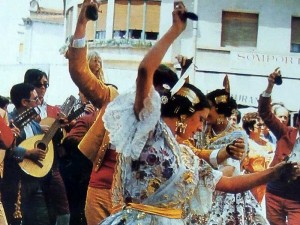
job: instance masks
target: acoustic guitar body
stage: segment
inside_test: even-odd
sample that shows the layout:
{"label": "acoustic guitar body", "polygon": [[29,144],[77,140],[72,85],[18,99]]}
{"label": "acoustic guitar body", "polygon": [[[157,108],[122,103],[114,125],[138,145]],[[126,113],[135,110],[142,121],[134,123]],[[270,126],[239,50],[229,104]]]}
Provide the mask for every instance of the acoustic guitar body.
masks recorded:
{"label": "acoustic guitar body", "polygon": [[26,158],[21,162],[20,161],[19,165],[24,172],[32,176],[40,178],[40,177],[44,177],[50,170],[52,166],[54,159],[54,150],[52,141],[50,141],[48,145],[42,142],[43,136],[45,135],[41,134],[43,135],[37,135],[27,139],[22,142],[19,146],[20,146],[26,149],[30,149],[38,147],[46,151],[47,151],[46,157],[42,161],[38,161],[36,162],[30,159]]}

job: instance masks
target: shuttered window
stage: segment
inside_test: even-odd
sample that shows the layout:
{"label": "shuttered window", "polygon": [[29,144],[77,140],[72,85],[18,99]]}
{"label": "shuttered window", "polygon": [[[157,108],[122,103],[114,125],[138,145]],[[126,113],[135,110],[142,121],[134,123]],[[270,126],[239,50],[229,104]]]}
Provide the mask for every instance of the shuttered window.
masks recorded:
{"label": "shuttered window", "polygon": [[100,11],[98,14],[97,26],[96,31],[105,31],[106,27],[107,10],[107,2],[104,2],[103,4],[102,2],[99,8],[99,12]]}
{"label": "shuttered window", "polygon": [[224,47],[228,46],[239,47],[256,47],[257,45],[258,22],[258,14],[250,13],[233,12],[223,11],[222,16],[222,27],[221,46]]}
{"label": "shuttered window", "polygon": [[127,17],[128,11],[127,13],[128,4],[128,0],[116,0],[115,3],[114,20],[114,30],[126,30],[127,26]]}
{"label": "shuttered window", "polygon": [[296,52],[300,53],[300,17],[292,17],[291,26],[291,52]]}
{"label": "shuttered window", "polygon": [[[160,11],[161,1],[155,0],[115,0],[114,5],[113,35],[113,39],[117,37],[125,38],[127,33],[129,38],[134,38],[136,39],[143,38],[141,34],[144,29],[146,39],[151,40],[156,40],[158,36],[160,19]],[[100,6],[99,10],[98,19],[96,23],[92,22],[88,22],[86,32],[86,36],[87,40],[101,39],[105,38],[107,18],[108,5],[108,1],[103,1]],[[78,12],[80,12],[81,4],[78,4]]]}
{"label": "shuttered window", "polygon": [[144,15],[143,16],[144,10],[144,1],[142,0],[131,0],[130,5],[130,20],[129,29],[136,30],[141,30],[143,29],[143,25]]}
{"label": "shuttered window", "polygon": [[145,31],[148,32],[159,32],[160,11],[160,2],[154,1],[147,1],[146,10],[146,18]]}

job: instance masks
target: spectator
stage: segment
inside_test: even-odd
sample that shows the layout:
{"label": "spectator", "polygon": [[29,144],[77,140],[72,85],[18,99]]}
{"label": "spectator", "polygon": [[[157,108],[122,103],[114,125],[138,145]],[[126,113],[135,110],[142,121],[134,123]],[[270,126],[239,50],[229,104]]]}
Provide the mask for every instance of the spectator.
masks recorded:
{"label": "spectator", "polygon": [[271,109],[274,114],[283,124],[288,125],[289,121],[289,112],[287,108],[285,107],[283,103],[273,103],[272,105],[272,109]]}
{"label": "spectator", "polygon": [[[273,225],[298,224],[300,220],[300,180],[298,179],[292,182],[282,181],[280,180],[268,182],[266,192],[266,211],[269,222]],[[267,88],[260,96],[258,110],[260,116],[264,122],[277,139],[275,154],[270,166],[274,166],[284,161],[290,154],[296,141],[296,137],[299,136],[299,123],[297,128],[288,126],[275,116],[271,109],[271,96],[274,85],[275,78],[279,74],[275,71],[269,75]],[[299,122],[299,115],[298,120]]]}
{"label": "spectator", "polygon": [[238,126],[240,122],[241,118],[241,113],[237,108],[236,111],[235,109],[229,118],[230,121],[233,126]]}
{"label": "spectator", "polygon": [[[253,172],[263,171],[268,168],[274,155],[274,146],[266,139],[262,135],[264,130],[266,126],[260,117],[259,118],[258,112],[251,112],[245,114],[242,119],[243,123],[243,127],[249,137],[249,151],[247,156],[243,162],[242,166],[246,173],[255,173]],[[262,185],[252,189],[251,191],[257,201],[261,204],[265,194],[265,190],[266,186]]]}

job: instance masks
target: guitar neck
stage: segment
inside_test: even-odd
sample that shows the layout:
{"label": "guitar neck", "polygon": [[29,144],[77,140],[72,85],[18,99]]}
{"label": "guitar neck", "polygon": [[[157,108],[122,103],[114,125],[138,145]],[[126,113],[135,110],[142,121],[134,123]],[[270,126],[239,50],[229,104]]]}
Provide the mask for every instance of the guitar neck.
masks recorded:
{"label": "guitar neck", "polygon": [[67,118],[69,122],[70,122],[75,119],[83,113],[85,109],[85,105],[82,106],[69,115],[68,118]]}
{"label": "guitar neck", "polygon": [[42,142],[47,145],[49,144],[49,143],[52,139],[57,131],[60,127],[60,125],[61,125],[59,120],[57,118],[52,125],[51,125],[49,129],[44,136],[43,135]]}
{"label": "guitar neck", "polygon": [[39,114],[40,113],[40,109],[37,107],[32,108],[28,109],[16,117],[12,123],[10,124],[14,127],[18,127],[17,128],[21,129],[27,124],[31,121],[35,119]]}
{"label": "guitar neck", "polygon": [[[60,119],[56,119],[47,132],[44,136],[42,140],[43,143],[47,145],[49,144],[49,143],[52,139],[59,128],[60,128],[61,124],[59,120]],[[75,99],[76,100],[74,96],[70,96],[66,101],[63,106],[62,109],[62,114],[68,114],[68,113],[73,107],[75,103]],[[82,114],[84,110],[84,106],[83,106],[72,113],[67,117],[68,121],[70,121],[76,118],[81,114]]]}
{"label": "guitar neck", "polygon": [[[44,136],[42,140],[45,144],[48,144],[52,139],[59,128],[60,128],[61,124],[59,120],[60,119],[56,119],[49,129],[47,133]],[[69,122],[73,120],[74,119],[76,119],[79,115],[83,113],[85,108],[85,105],[76,110],[67,117],[67,119]]]}

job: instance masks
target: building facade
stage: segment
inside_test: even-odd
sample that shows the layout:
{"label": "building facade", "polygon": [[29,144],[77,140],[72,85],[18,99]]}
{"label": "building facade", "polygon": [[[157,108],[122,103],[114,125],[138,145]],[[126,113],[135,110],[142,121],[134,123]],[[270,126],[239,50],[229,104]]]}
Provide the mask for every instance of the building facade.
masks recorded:
{"label": "building facade", "polygon": [[[255,0],[251,1],[233,0],[185,0],[184,2],[188,9],[197,13],[199,17],[199,22],[189,22],[187,29],[179,41],[174,44],[164,59],[165,63],[174,63],[176,54],[180,54],[190,57],[194,57],[194,70],[189,71],[191,81],[206,93],[217,88],[222,88],[223,78],[227,73],[231,84],[231,93],[240,105],[256,107],[259,94],[264,90],[267,84],[267,77],[275,68],[280,67],[284,79],[282,86],[274,88],[273,100],[284,102],[291,111],[297,111],[299,106],[291,96],[297,96],[300,79],[299,71],[300,65],[300,2],[296,0],[281,1],[277,0]],[[134,69],[147,50],[160,35],[164,33],[171,23],[170,15],[173,8],[174,0],[155,1],[147,0],[110,0],[102,1],[101,10],[98,21],[89,24],[88,36],[90,47],[98,49],[110,66],[120,67],[126,66],[129,70]],[[66,6],[66,35],[73,33],[81,1],[77,0],[68,0]]]}
{"label": "building facade", "polygon": [[202,90],[209,91],[217,88],[221,88],[224,74],[228,74],[231,85],[231,94],[237,100],[239,104],[251,106],[257,106],[257,99],[260,93],[266,88],[267,82],[266,78],[275,68],[280,67],[284,80],[282,85],[274,88],[273,100],[285,103],[289,110],[294,111],[298,111],[299,105],[294,97],[299,95],[300,76],[299,72],[300,66],[300,56],[299,52],[300,36],[300,2],[296,0],[278,1],[280,0],[266,0],[262,1],[256,0],[251,1],[231,0],[198,0],[198,14],[200,18],[198,26],[196,43],[197,49],[197,67],[195,81]]}
{"label": "building facade", "polygon": [[[300,62],[299,52],[300,48],[300,0],[266,0],[262,1],[258,0],[247,1],[239,0],[183,0],[189,11],[193,11],[199,15],[199,22],[189,22],[186,30],[182,35],[172,46],[162,62],[169,64],[176,64],[175,56],[179,54],[194,58],[194,65],[189,69],[190,81],[200,88],[205,93],[218,88],[222,88],[223,78],[228,73],[231,89],[231,93],[240,105],[256,107],[259,94],[264,90],[267,84],[267,77],[275,68],[280,67],[283,77],[283,85],[274,88],[273,100],[284,103],[293,113],[299,109],[299,105],[293,97],[299,95],[298,89],[300,82],[299,70]],[[174,0],[103,0],[100,8],[99,19],[95,22],[89,22],[87,36],[89,48],[98,50],[104,62],[105,76],[107,82],[116,84],[122,92],[135,85],[136,70],[139,63],[149,49],[167,30],[172,22],[171,14],[174,4]],[[21,45],[9,48],[20,52],[17,58],[19,66],[5,64],[0,67],[1,75],[15,74],[21,83],[25,68],[40,66],[50,73],[50,85],[49,93],[56,93],[49,96],[49,103],[58,104],[64,100],[71,92],[76,95],[77,89],[69,78],[67,61],[58,51],[63,44],[65,39],[74,32],[82,0],[65,0],[60,11],[48,10],[40,6],[39,12],[36,7],[31,7],[28,16],[23,16],[23,27],[18,32]],[[58,97],[56,92],[50,89],[55,86],[64,89],[66,82],[70,88]],[[9,89],[1,90],[1,91],[4,95]],[[43,2],[34,0],[30,2]]]}

